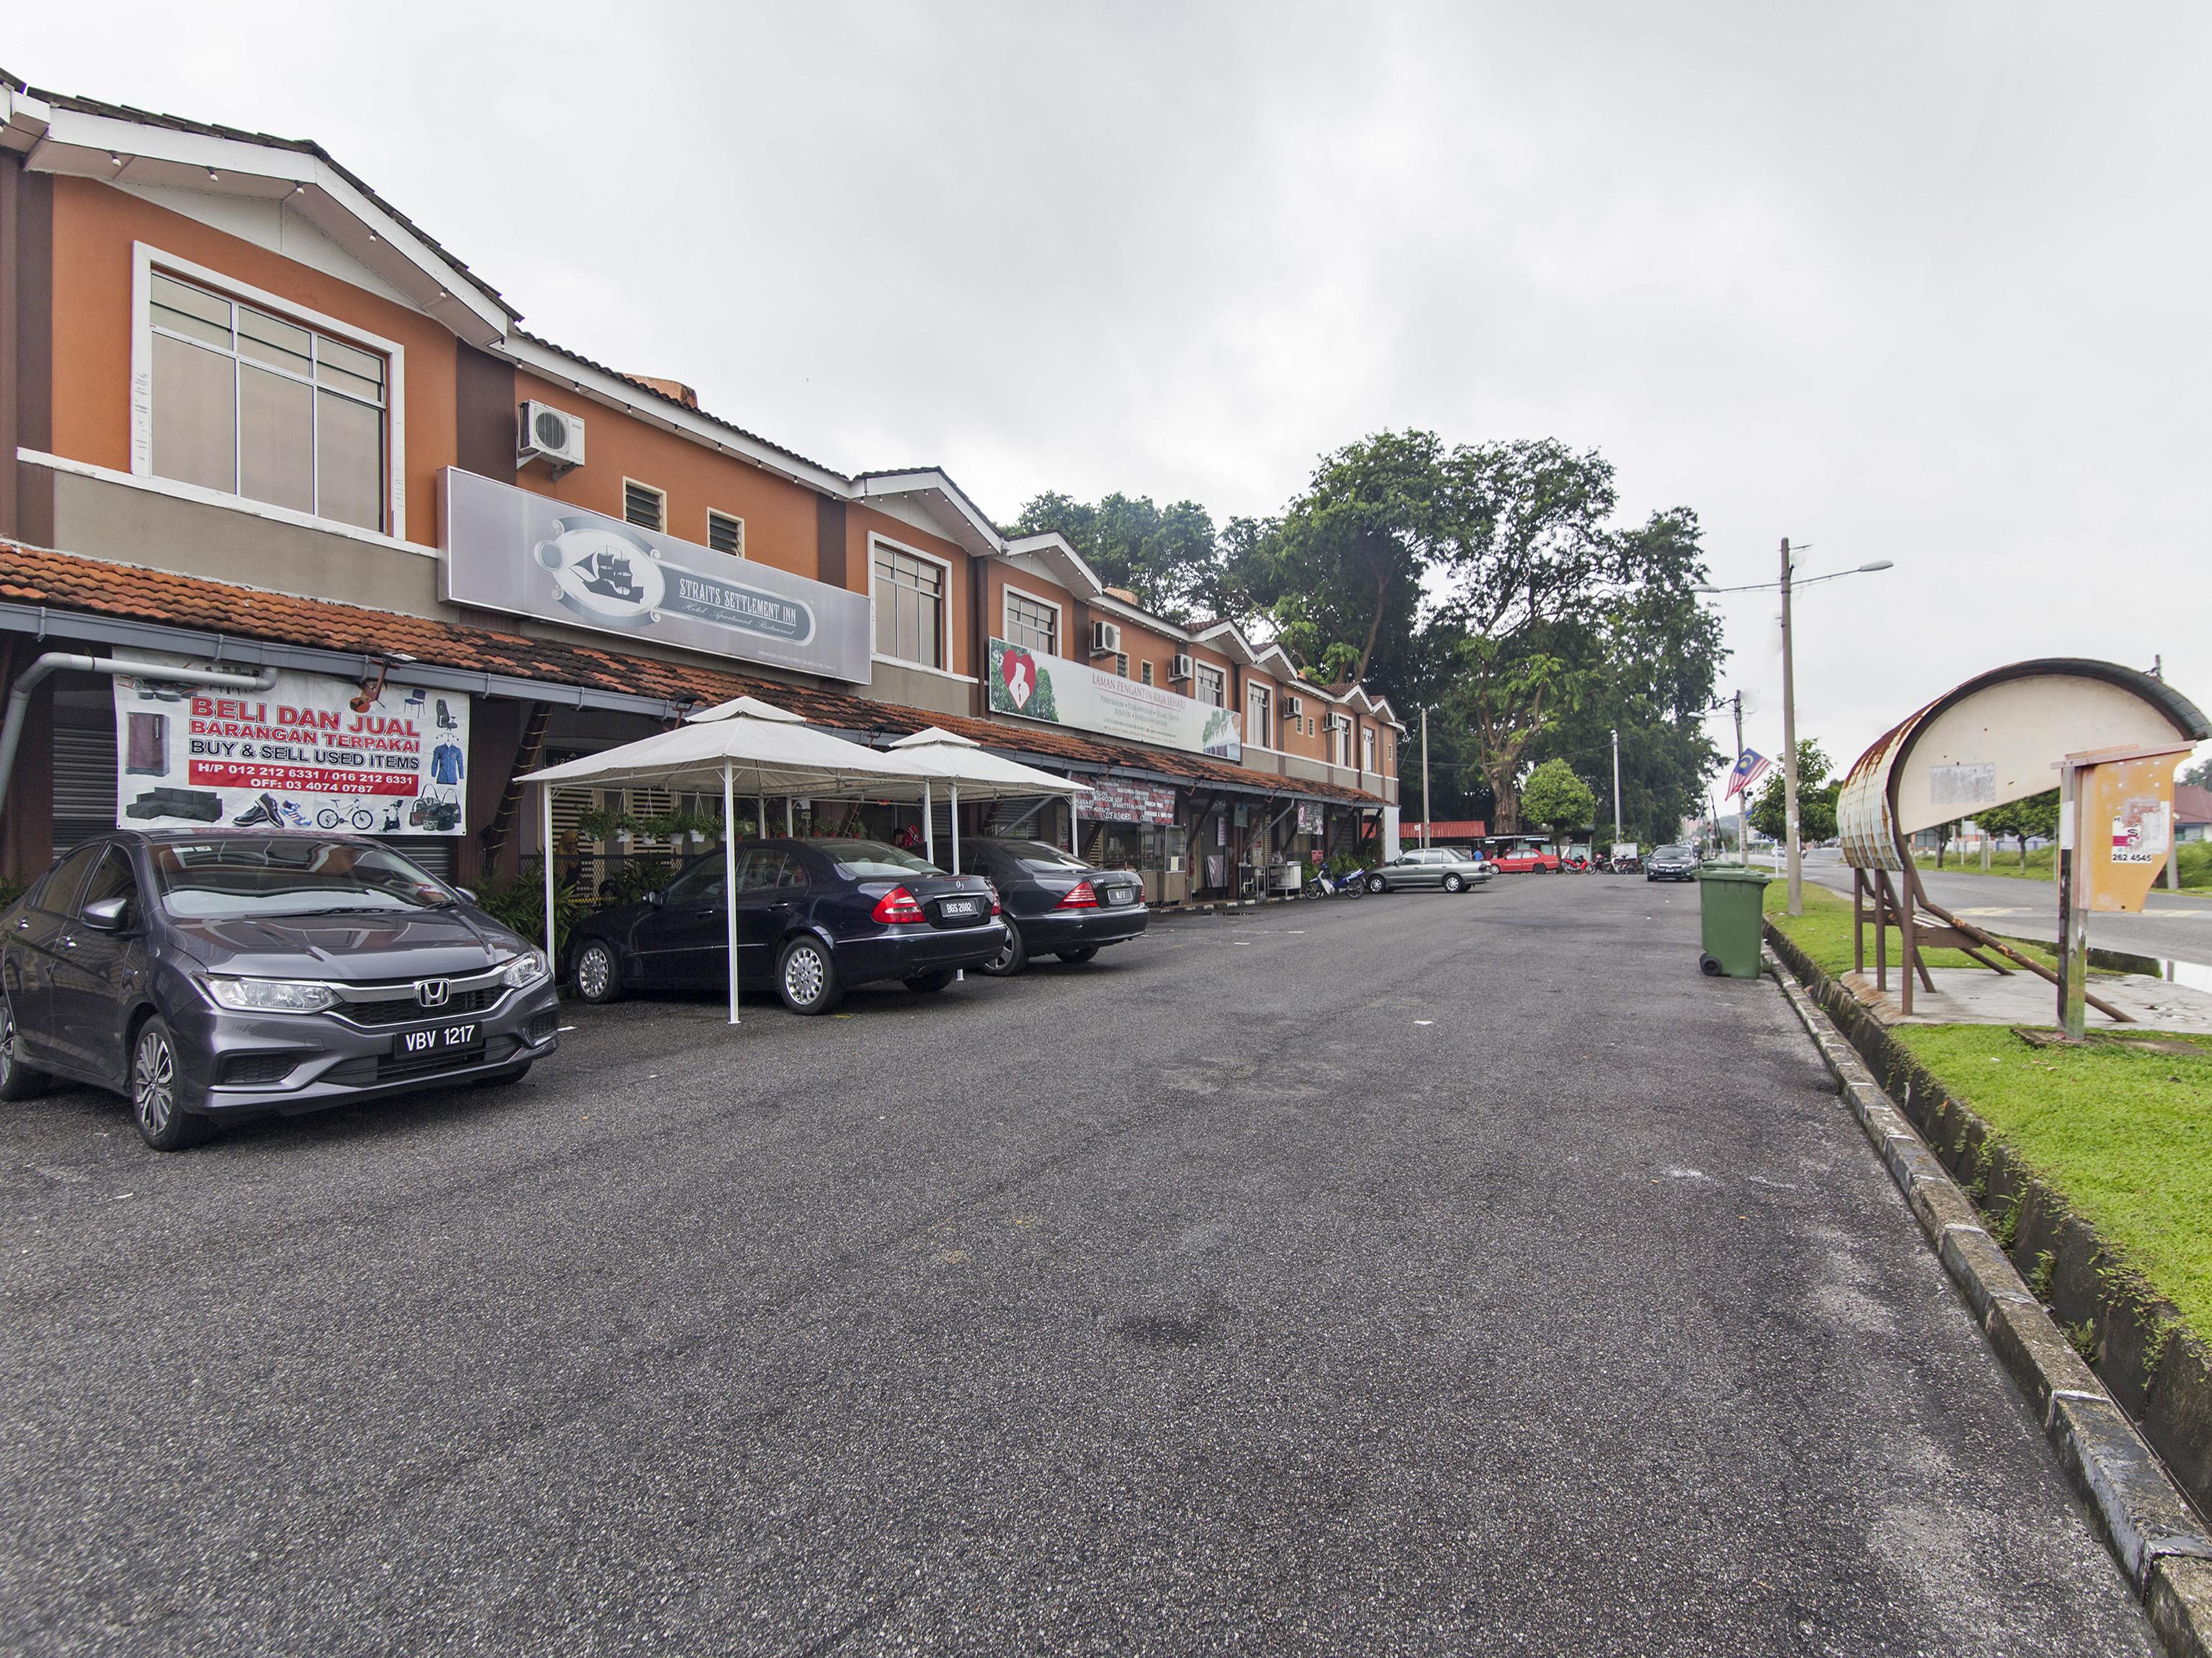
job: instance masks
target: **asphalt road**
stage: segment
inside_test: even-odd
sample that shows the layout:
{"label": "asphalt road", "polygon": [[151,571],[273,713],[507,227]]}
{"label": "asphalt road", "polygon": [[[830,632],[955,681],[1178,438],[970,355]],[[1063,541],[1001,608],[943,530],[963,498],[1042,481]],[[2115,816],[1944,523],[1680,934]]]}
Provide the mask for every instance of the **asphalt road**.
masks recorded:
{"label": "asphalt road", "polygon": [[[2171,892],[2160,888],[2152,891],[2142,913],[2092,914],[2088,934],[2093,946],[2188,964],[2202,970],[2192,975],[2185,969],[2173,976],[2212,991],[2212,896],[2195,891]],[[1972,872],[1923,870],[1922,878],[1930,897],[1946,908],[1996,933],[2051,942],[2057,938],[2057,896],[2053,884]],[[1808,853],[1805,867],[1808,877],[1848,896],[1851,873],[1833,849]]]}
{"label": "asphalt road", "polygon": [[1474,895],[1368,897],[1169,924],[1087,969],[851,999],[847,1017],[808,1023],[762,1004],[732,1033],[709,999],[593,1012],[526,1084],[244,1129],[181,1157],[143,1151],[118,1102],[76,1092],[0,1110],[1,1649],[42,1654],[503,1653],[2139,1654],[2154,1650],[2121,1577],[1772,985],[1698,977],[1693,891],[1607,878],[1519,877]]}

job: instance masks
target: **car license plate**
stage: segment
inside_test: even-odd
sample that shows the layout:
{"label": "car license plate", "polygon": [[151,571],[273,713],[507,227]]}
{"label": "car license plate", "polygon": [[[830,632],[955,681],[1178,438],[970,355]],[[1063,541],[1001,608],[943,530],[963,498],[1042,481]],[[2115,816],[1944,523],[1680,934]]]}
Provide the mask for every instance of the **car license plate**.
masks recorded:
{"label": "car license plate", "polygon": [[969,898],[944,900],[940,907],[941,914],[947,917],[972,917],[981,913],[981,900]]}
{"label": "car license plate", "polygon": [[1124,907],[1133,902],[1135,897],[1134,890],[1124,886],[1108,889],[1106,895],[1106,902],[1110,907]]}
{"label": "car license plate", "polygon": [[423,1058],[443,1054],[456,1054],[481,1047],[478,1023],[471,1023],[406,1031],[398,1034],[395,1052],[401,1058]]}

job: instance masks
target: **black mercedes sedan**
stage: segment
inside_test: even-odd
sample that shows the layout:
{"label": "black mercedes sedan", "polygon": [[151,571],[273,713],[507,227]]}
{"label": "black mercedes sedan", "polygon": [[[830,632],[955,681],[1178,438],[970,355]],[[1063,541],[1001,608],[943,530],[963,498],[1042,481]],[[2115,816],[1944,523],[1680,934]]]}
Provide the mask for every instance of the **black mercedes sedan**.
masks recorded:
{"label": "black mercedes sedan", "polygon": [[992,885],[980,875],[951,875],[915,855],[887,844],[855,838],[748,841],[738,849],[735,900],[726,899],[725,855],[719,850],[684,864],[662,889],[639,901],[596,913],[577,924],[568,954],[575,991],[587,1002],[609,1003],[632,987],[726,988],[728,915],[736,911],[740,987],[774,988],[793,1012],[817,1015],[832,1010],[854,984],[897,980],[916,993],[940,991],[963,969],[981,967],[1000,954],[1004,931]]}
{"label": "black mercedes sedan", "polygon": [[557,1044],[557,997],[544,954],[389,847],[359,836],[235,829],[116,832],[74,847],[0,917],[0,1099],[27,1098],[58,1078],[127,1094],[142,1137],[157,1151],[177,1151],[202,1141],[222,1119],[296,1113],[431,1086],[516,1081]]}
{"label": "black mercedes sedan", "polygon": [[984,966],[984,972],[1004,977],[1022,972],[1032,957],[1051,954],[1071,964],[1089,962],[1104,946],[1132,939],[1145,932],[1149,920],[1139,877],[1133,872],[1097,869],[1063,848],[1030,840],[983,837],[963,842],[963,856],[988,878],[1000,896],[1009,929],[999,955]]}

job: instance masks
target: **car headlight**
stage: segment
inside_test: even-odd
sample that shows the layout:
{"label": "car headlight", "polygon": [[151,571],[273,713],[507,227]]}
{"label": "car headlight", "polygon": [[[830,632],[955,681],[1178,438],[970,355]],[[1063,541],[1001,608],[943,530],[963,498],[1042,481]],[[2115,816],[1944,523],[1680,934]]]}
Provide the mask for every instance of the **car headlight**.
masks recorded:
{"label": "car headlight", "polygon": [[337,998],[329,986],[319,982],[249,978],[210,976],[200,981],[212,1001],[231,1011],[290,1013],[311,1013],[326,1010],[334,1005]]}
{"label": "car headlight", "polygon": [[547,963],[543,953],[532,949],[512,958],[506,965],[502,981],[507,987],[519,989],[530,987],[544,981],[548,975]]}

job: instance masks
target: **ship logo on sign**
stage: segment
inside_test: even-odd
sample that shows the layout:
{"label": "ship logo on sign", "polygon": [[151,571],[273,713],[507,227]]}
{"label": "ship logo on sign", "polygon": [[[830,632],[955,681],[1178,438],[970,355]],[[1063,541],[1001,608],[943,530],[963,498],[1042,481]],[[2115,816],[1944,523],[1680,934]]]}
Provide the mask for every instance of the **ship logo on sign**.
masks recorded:
{"label": "ship logo on sign", "polygon": [[641,541],[580,519],[562,519],[562,533],[535,548],[536,562],[553,575],[557,602],[597,621],[633,626],[646,623],[663,603],[665,589],[663,574],[649,547]]}
{"label": "ship logo on sign", "polygon": [[1036,668],[1033,659],[1027,651],[1008,646],[1002,653],[1000,666],[1000,675],[1016,711],[1023,709],[1034,693],[1036,684]]}

